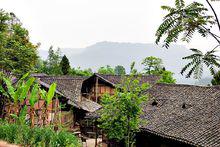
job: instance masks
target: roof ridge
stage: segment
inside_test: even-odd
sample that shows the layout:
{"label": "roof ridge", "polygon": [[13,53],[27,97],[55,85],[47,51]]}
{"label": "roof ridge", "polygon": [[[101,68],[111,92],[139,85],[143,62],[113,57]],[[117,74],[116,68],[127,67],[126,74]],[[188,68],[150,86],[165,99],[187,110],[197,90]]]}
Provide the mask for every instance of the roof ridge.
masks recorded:
{"label": "roof ridge", "polygon": [[[102,76],[102,75],[105,76],[116,76],[120,77],[125,76],[130,76],[130,74],[122,75],[106,74],[94,73],[94,74]],[[140,75],[142,77],[151,77],[149,76],[155,77],[153,76],[158,77],[159,77],[159,75]],[[137,76],[138,76],[138,75],[134,75]]]}
{"label": "roof ridge", "polygon": [[44,76],[42,77],[38,77],[41,79],[71,79],[75,80],[80,79],[78,80],[82,79],[86,79],[88,77],[81,76],[77,77],[79,76],[75,77],[67,76]]}
{"label": "roof ridge", "polygon": [[163,86],[162,85],[170,86],[174,86],[178,87],[176,86],[181,87],[194,87],[207,88],[220,88],[220,84],[219,86],[209,86],[197,85],[183,84],[178,84],[164,83],[158,83],[155,85],[159,85]]}

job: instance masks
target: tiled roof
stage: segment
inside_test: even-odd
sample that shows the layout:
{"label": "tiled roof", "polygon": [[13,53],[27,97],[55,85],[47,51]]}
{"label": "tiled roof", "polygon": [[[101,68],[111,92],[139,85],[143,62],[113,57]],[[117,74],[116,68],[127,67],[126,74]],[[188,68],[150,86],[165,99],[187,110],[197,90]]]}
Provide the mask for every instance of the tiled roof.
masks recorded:
{"label": "tiled roof", "polygon": [[74,101],[78,99],[80,97],[81,93],[80,94],[81,90],[82,82],[87,78],[81,77],[77,77],[61,76],[41,76],[43,77],[38,77],[40,80],[41,81],[50,85],[53,83],[56,83],[57,85],[57,90],[61,92],[64,96]]}
{"label": "tiled roof", "polygon": [[68,103],[74,106],[89,112],[92,112],[100,108],[101,107],[99,104],[95,103],[90,100],[85,100],[83,97],[80,101],[81,95],[82,82],[88,77],[80,77],[62,76],[48,76],[42,75],[40,76],[36,76],[34,77],[38,78],[41,85],[48,88],[52,83],[56,83],[57,85],[57,92],[59,92],[58,94],[62,93],[61,94],[68,99]]}
{"label": "tiled roof", "polygon": [[[149,122],[145,125],[141,126],[142,130],[156,134],[165,137],[170,138],[184,142],[192,145],[199,146],[207,146],[211,147],[220,146],[220,87],[206,87],[185,85],[169,84],[156,84],[146,93],[150,93],[150,100],[143,106],[144,114],[141,118]],[[153,102],[157,104],[153,106]]]}
{"label": "tiled roof", "polygon": [[[97,76],[102,79],[112,84],[112,85],[116,85],[121,83],[123,78],[123,76],[117,75],[107,75],[95,73],[94,76]],[[139,79],[141,83],[146,83],[155,84],[160,78],[159,76],[153,75],[144,75],[140,76],[140,79]]]}

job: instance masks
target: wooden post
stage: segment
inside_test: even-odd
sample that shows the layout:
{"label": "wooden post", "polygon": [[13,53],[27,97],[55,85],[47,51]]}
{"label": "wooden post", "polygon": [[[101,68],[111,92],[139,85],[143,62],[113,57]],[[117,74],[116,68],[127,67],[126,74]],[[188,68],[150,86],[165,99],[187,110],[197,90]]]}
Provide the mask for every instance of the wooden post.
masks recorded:
{"label": "wooden post", "polygon": [[95,94],[96,96],[95,95],[96,99],[96,103],[98,100],[98,77],[96,77],[96,81],[95,90]]}
{"label": "wooden post", "polygon": [[97,143],[98,135],[98,131],[97,124],[97,120],[95,120],[94,124],[95,122],[95,147],[99,146],[98,145]]}

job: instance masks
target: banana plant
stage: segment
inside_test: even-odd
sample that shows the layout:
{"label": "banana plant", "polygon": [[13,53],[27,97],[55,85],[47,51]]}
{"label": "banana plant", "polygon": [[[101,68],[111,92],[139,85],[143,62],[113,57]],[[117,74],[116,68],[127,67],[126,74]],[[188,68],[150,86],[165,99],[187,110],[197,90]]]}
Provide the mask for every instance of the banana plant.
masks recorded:
{"label": "banana plant", "polygon": [[35,116],[34,118],[35,114],[35,107],[34,107],[36,103],[37,103],[39,99],[38,95],[39,91],[39,86],[36,82],[36,85],[35,83],[31,91],[29,100],[30,106],[30,119],[32,129],[34,126]]}
{"label": "banana plant", "polygon": [[47,92],[43,89],[40,90],[40,94],[42,99],[44,100],[44,104],[45,108],[44,111],[43,124],[45,125],[48,123],[46,122],[48,119],[48,115],[49,117],[48,111],[48,107],[51,103],[55,94],[56,88],[56,83],[53,83],[49,88],[48,92]]}
{"label": "banana plant", "polygon": [[9,78],[3,77],[3,81],[5,82],[6,86],[7,87],[5,91],[12,102],[12,105],[9,105],[8,114],[10,114],[12,106],[13,106],[14,111],[15,115],[18,115],[19,113],[19,108],[23,108],[22,107],[24,104],[24,100],[27,98],[30,88],[33,84],[35,80],[36,79],[32,77],[30,78],[25,82],[24,80],[27,76],[27,74],[25,74],[17,83],[16,85],[13,85],[12,81]]}

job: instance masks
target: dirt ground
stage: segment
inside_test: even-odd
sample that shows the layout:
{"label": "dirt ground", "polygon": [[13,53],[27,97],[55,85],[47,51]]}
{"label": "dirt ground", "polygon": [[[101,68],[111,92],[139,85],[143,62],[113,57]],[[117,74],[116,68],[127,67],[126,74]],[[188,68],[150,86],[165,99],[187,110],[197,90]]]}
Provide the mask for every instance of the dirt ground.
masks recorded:
{"label": "dirt ground", "polygon": [[[95,147],[95,139],[87,139],[85,144],[85,142],[83,142],[83,147]],[[101,138],[98,138],[97,140],[98,144],[102,141]]]}
{"label": "dirt ground", "polygon": [[8,144],[8,143],[4,141],[0,141],[0,147],[20,147],[17,145]]}

